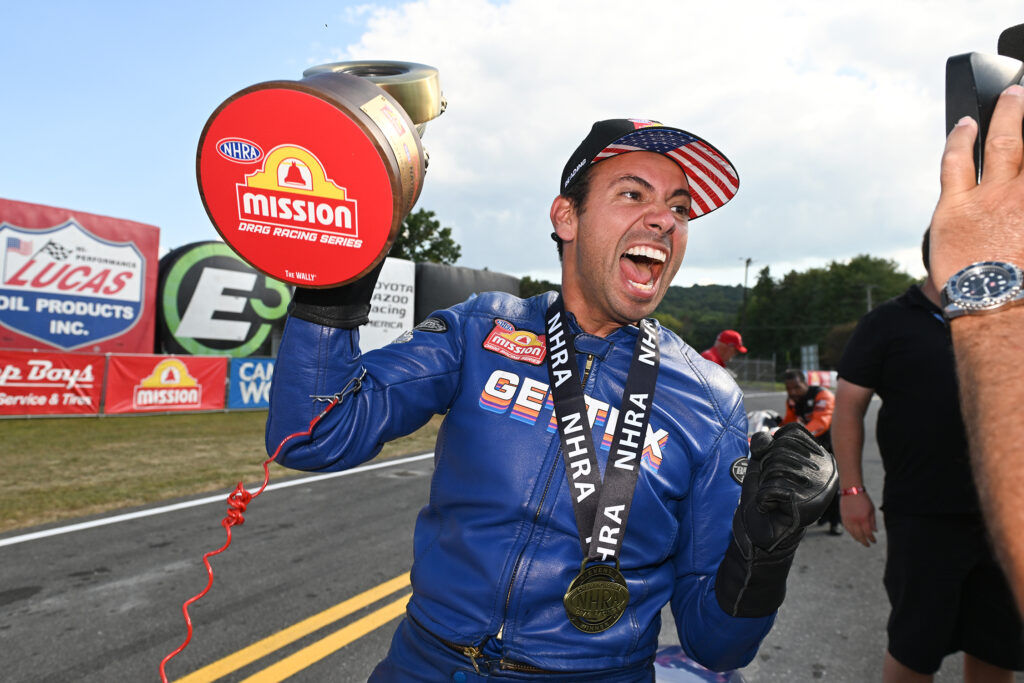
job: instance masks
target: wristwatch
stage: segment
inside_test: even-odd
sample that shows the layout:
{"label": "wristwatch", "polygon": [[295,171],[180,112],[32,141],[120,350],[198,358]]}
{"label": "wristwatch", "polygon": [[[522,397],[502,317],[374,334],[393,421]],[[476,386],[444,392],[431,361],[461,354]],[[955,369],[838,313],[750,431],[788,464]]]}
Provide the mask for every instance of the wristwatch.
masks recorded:
{"label": "wristwatch", "polygon": [[1011,263],[996,261],[984,261],[971,264],[954,274],[943,288],[940,295],[944,316],[950,320],[965,315],[979,315],[992,313],[1004,308],[1024,303],[1024,274],[1020,268]]}

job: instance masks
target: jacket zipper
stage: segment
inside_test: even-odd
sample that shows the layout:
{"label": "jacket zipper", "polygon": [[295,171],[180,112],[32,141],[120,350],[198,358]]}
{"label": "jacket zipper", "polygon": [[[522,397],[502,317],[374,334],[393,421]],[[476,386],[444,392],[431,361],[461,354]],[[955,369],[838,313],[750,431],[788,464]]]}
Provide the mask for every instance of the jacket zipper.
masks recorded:
{"label": "jacket zipper", "polygon": [[[534,526],[539,517],[558,464],[557,457],[549,472],[542,495],[533,518]],[[512,589],[521,564],[522,555],[525,549],[525,545],[518,556],[509,582],[504,605],[505,613],[507,614]],[[583,389],[585,389],[594,361],[594,355],[588,353],[582,380]],[[496,637],[500,640],[503,634],[504,620],[498,630]],[[509,662],[510,666],[530,667],[528,665]],[[527,671],[527,669],[511,669],[519,671]],[[544,671],[537,669],[534,673]],[[502,660],[503,668],[506,660]]]}
{"label": "jacket zipper", "polygon": [[480,675],[480,668],[477,660],[483,658],[483,647],[489,637],[485,637],[479,646],[467,645],[453,642],[446,639],[442,638],[425,627],[417,620],[410,615],[407,616],[420,627],[419,628],[429,634],[439,642],[449,648],[469,658],[473,666],[476,673]]}

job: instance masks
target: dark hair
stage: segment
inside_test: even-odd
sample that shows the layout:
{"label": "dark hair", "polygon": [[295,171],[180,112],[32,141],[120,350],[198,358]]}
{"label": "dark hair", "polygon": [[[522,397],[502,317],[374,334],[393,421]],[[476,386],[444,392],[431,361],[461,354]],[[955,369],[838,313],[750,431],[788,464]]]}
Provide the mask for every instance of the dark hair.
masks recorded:
{"label": "dark hair", "polygon": [[[592,164],[583,169],[577,177],[568,188],[563,191],[561,195],[569,201],[571,206],[577,217],[582,216],[586,199],[589,192],[590,176],[594,165]],[[552,240],[556,243],[559,259],[562,260],[564,244],[560,237],[553,231],[551,235]]]}
{"label": "dark hair", "polygon": [[793,381],[791,380],[799,381],[802,385],[807,383],[806,375],[802,370],[796,369],[786,369],[783,374],[783,381]]}
{"label": "dark hair", "polygon": [[922,261],[926,272],[930,274],[930,226],[929,226],[924,233],[922,240],[921,251],[922,249]]}

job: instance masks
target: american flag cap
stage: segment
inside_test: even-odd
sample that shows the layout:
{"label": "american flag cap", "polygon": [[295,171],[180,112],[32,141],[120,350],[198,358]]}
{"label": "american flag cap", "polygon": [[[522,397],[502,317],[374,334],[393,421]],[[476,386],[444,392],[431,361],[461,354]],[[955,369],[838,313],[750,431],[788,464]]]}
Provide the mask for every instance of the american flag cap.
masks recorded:
{"label": "american flag cap", "polygon": [[657,121],[641,119],[612,119],[596,122],[588,135],[570,157],[563,170],[560,188],[561,195],[579,178],[585,169],[601,161],[616,155],[636,151],[647,151],[663,154],[679,164],[687,177],[692,198],[689,216],[691,220],[706,214],[722,206],[734,197],[739,187],[738,173],[730,161],[716,148],[701,137],[681,129],[665,126]]}

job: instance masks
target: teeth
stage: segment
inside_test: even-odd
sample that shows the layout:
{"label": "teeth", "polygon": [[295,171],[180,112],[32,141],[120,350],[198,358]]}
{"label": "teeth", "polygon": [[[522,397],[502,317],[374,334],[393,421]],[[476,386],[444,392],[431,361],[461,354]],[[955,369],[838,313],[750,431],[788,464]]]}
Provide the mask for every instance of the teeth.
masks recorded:
{"label": "teeth", "polygon": [[643,283],[637,282],[630,280],[630,284],[639,289],[646,291],[650,291],[654,289],[654,282],[647,283]]}
{"label": "teeth", "polygon": [[660,262],[664,262],[668,256],[665,251],[651,247],[643,246],[636,246],[627,250],[626,255],[645,257]]}

